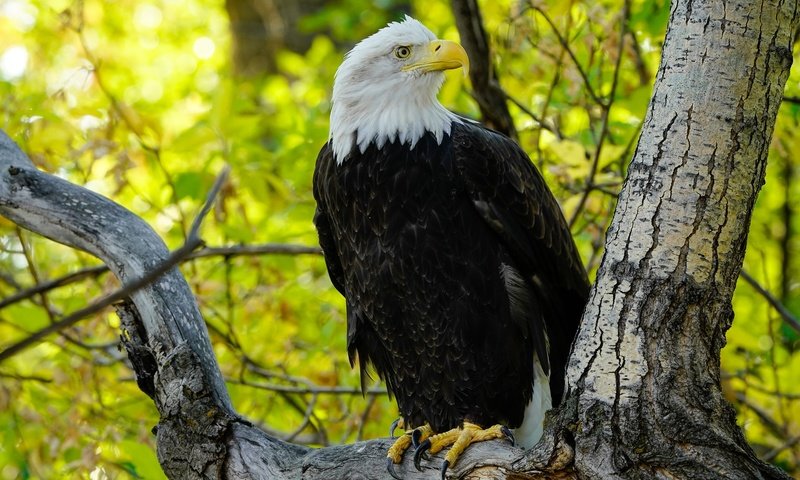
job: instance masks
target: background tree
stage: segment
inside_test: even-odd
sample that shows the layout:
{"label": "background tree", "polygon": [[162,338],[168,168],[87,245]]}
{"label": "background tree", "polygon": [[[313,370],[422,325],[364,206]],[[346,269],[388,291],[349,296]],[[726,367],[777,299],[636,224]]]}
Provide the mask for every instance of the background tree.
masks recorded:
{"label": "background tree", "polygon": [[[267,242],[314,244],[309,189],[311,163],[326,135],[329,83],[341,55],[325,36],[318,36],[304,57],[285,52],[277,56],[280,73],[244,84],[230,80],[227,62],[228,26],[222,3],[181,2],[6,2],[0,21],[0,66],[3,124],[38,166],[112,197],[149,221],[174,249],[184,243],[196,211],[224,161],[234,166],[231,178],[203,232],[208,245],[248,245],[205,251],[182,266],[207,322],[236,409],[286,439],[319,445],[380,436],[395,413],[392,404],[379,392],[362,400],[344,356],[342,301],[330,288],[319,257],[292,255],[300,250],[263,245]],[[481,5],[499,80],[509,98],[520,140],[559,195],[585,257],[594,269],[599,262],[606,227],[645,112],[669,10],[665,3],[644,1],[625,6],[614,2],[585,4],[567,2]],[[94,471],[96,476],[157,478],[161,470],[147,446],[157,414],[139,393],[118,349],[117,316],[110,312],[80,322],[0,363],[3,445],[0,454],[1,476],[74,477],[77,471]],[[793,472],[798,462],[798,394],[792,381],[798,371],[797,336],[790,316],[777,313],[797,312],[797,223],[791,207],[797,186],[780,173],[796,171],[793,152],[798,109],[791,101],[796,82],[792,76],[778,116],[765,189],[755,209],[746,266],[758,288],[775,286],[780,296],[775,303],[748,284],[737,290],[736,317],[723,354],[723,393],[737,403],[740,422],[760,456]],[[118,285],[93,259],[5,224],[0,333],[5,350]],[[332,7],[313,13],[309,22],[359,26],[348,33],[355,41],[386,22],[378,5],[361,12]],[[660,468],[664,452],[623,442],[604,467]],[[413,13],[443,36],[458,38],[448,4],[424,2]],[[449,79],[441,98],[452,108],[477,116],[480,112],[454,76]],[[702,18],[706,11],[697,6],[690,12],[675,6],[672,19]],[[611,418],[625,418],[625,395],[608,408]],[[731,10],[712,28],[737,26]],[[753,26],[758,13],[745,17],[746,32],[764,31]],[[761,60],[781,61],[781,50],[768,50]],[[622,380],[626,372],[618,362],[610,364]],[[477,450],[475,455],[501,455],[494,450]]]}
{"label": "background tree", "polygon": [[[325,0],[225,0],[225,7],[229,20],[232,45],[232,60],[234,71],[241,76],[261,76],[268,73],[279,73],[278,56],[283,49],[304,55],[313,43],[315,35],[323,33],[334,38],[342,38],[335,32],[350,27],[357,27],[361,20],[355,15],[340,16],[338,30],[311,18],[312,12],[317,12],[332,2]],[[382,16],[389,18],[397,18],[408,12],[408,2],[390,0],[383,2]],[[352,10],[357,13],[362,6],[354,4]]]}

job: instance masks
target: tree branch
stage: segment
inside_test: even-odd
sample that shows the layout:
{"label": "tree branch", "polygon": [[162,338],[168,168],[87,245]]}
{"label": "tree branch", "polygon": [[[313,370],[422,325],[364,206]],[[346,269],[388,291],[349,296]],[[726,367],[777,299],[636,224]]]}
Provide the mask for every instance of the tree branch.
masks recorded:
{"label": "tree branch", "polygon": [[[152,229],[130,212],[101,196],[56,177],[36,170],[30,161],[4,133],[0,133],[0,213],[21,226],[64,244],[86,251],[100,258],[107,264],[124,285],[144,277],[149,272],[166,262],[170,257],[165,245]],[[190,344],[194,354],[202,360],[200,369],[211,387],[212,396],[221,408],[232,412],[230,401],[210,345],[206,328],[187,283],[176,267],[166,270],[158,281],[151,283],[132,293],[132,298],[142,316],[149,345],[157,355],[167,356],[178,346]]]}
{"label": "tree branch", "polygon": [[569,44],[568,40],[564,37],[548,14],[537,4],[533,2],[528,2],[532,9],[539,13],[550,27],[558,40],[563,49],[568,55],[572,61],[582,80],[586,91],[595,103],[602,106],[606,103],[595,91],[589,79],[588,75],[577,58]]}
{"label": "tree branch", "polygon": [[756,281],[750,274],[743,270],[740,273],[740,277],[748,283],[752,287],[779,313],[786,323],[799,333],[800,333],[800,321],[774,296]]}
{"label": "tree branch", "polygon": [[491,58],[490,41],[485,31],[479,7],[476,0],[451,0],[452,8],[462,44],[467,52],[470,59],[470,70],[469,74],[473,88],[473,95],[478,103],[485,124],[490,127],[512,138],[517,138],[517,133],[506,102],[506,96],[498,80]]}
{"label": "tree branch", "polygon": [[[622,59],[624,55],[625,42],[630,12],[630,0],[625,0],[620,18],[620,25],[619,40],[617,48],[617,54],[610,91],[605,101],[600,101],[595,97],[587,80],[586,87],[602,110],[600,135],[596,142],[596,146],[585,187],[577,206],[568,222],[571,229],[582,213],[590,194],[594,189],[594,184],[600,162],[602,149],[609,134],[609,117],[611,108],[615,99]],[[537,9],[547,19],[560,41],[568,48],[552,22],[541,10]]]}
{"label": "tree branch", "polygon": [[[719,352],[731,317],[730,296],[743,259],[745,232],[761,180],[773,122],[791,62],[791,36],[799,20],[789,3],[730,0],[724,10],[718,4],[675,0],[662,64],[653,99],[608,238],[606,252],[569,366],[569,393],[558,412],[549,416],[543,441],[526,453],[500,440],[470,446],[450,472],[458,478],[645,478],[649,477],[782,478],[780,473],[758,461],[745,442],[719,389]],[[280,441],[240,417],[233,409],[194,298],[177,268],[172,266],[156,280],[131,293],[131,308],[121,309],[123,339],[143,390],[152,396],[161,418],[156,432],[159,458],[167,477],[180,479],[233,478],[289,479],[384,477],[388,438],[316,450]],[[23,227],[100,257],[126,286],[170,260],[166,246],[143,221],[114,202],[36,169],[5,134],[0,133],[0,212]],[[409,480],[438,476],[438,461],[424,462],[422,473],[413,469],[409,455],[397,469]],[[472,13],[455,15],[472,21],[467,27],[489,54],[474,0],[467,0]],[[732,76],[730,58],[742,63]]]}
{"label": "tree branch", "polygon": [[[223,478],[308,479],[349,478],[355,470],[371,477],[385,477],[386,452],[391,440],[382,439],[314,450],[278,440],[241,418],[233,409],[211,348],[206,328],[187,284],[174,265],[198,244],[200,219],[209,208],[204,208],[194,223],[186,245],[171,255],[163,243],[145,223],[124,208],[96,194],[58,178],[36,170],[27,158],[5,134],[0,131],[0,213],[23,227],[100,257],[120,279],[124,287],[103,300],[102,306],[129,293],[133,304],[119,310],[123,323],[123,340],[143,391],[152,396],[161,416],[156,432],[159,458],[167,477],[180,479]],[[502,441],[487,442],[471,447],[451,470],[453,474],[468,478],[505,478],[509,472],[515,472],[516,478],[568,478],[569,472],[553,474],[553,467],[564,468],[564,463],[553,463],[553,459],[569,457],[571,451],[563,438],[556,437],[527,453]],[[208,250],[208,254],[253,254],[264,251],[317,254],[317,248],[272,245],[253,248],[229,247]],[[410,454],[397,469],[409,480],[427,478],[438,471],[439,461],[425,462],[421,473],[415,470]],[[64,319],[70,321],[84,310]],[[283,387],[268,386],[275,391]]]}
{"label": "tree branch", "polygon": [[[568,371],[569,403],[575,402],[576,469],[589,478],[645,477],[708,478],[787,478],[777,469],[760,461],[747,443],[720,388],[720,352],[733,317],[731,299],[744,256],[747,233],[756,196],[762,184],[772,131],[792,60],[792,37],[799,20],[796,4],[773,1],[734,0],[725,4],[674,0],[660,67],[637,147],[606,240],[605,254],[574,345]],[[750,19],[759,18],[755,28]]]}
{"label": "tree branch", "polygon": [[[206,258],[218,256],[227,257],[273,255],[320,255],[322,250],[318,247],[294,244],[266,243],[268,244],[244,245],[236,245],[216,247],[203,247],[190,253],[179,259],[179,263],[201,258]],[[22,289],[11,295],[0,300],[0,310],[16,303],[55,289],[73,284],[87,278],[96,277],[110,270],[106,265],[98,265],[81,269],[54,279],[41,282],[28,288]]]}
{"label": "tree branch", "polygon": [[[202,244],[199,234],[200,225],[212,206],[216,197],[227,178],[230,169],[227,165],[218,176],[203,207],[194,220],[187,239],[183,246],[173,252],[161,263],[141,276],[125,284],[114,292],[69,315],[62,319],[51,323],[20,341],[0,351],[0,363],[17,353],[37,343],[47,336],[53,333],[69,327],[81,319],[98,312],[114,303],[126,298],[140,289],[152,283],[188,256],[196,248]],[[19,175],[23,172],[15,167],[9,167],[9,174],[13,176]]]}

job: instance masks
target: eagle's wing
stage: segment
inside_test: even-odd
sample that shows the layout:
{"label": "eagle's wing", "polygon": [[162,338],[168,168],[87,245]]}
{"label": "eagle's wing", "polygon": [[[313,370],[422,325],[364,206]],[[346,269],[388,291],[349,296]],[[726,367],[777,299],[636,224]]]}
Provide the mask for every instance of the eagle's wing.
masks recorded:
{"label": "eagle's wing", "polygon": [[[562,377],[572,342],[577,330],[583,308],[588,297],[589,285],[586,273],[567,224],[557,202],[526,154],[514,141],[472,122],[454,126],[453,134],[454,162],[476,209],[509,250],[515,262],[514,266],[525,278],[542,312],[544,326],[539,318],[528,318],[535,332],[547,331],[550,359],[541,340],[537,344],[537,353],[544,364],[550,363],[551,371],[557,377]],[[559,402],[563,387],[563,378],[551,378],[554,404]]]}
{"label": "eagle's wing", "polygon": [[330,144],[326,143],[319,153],[316,163],[313,179],[313,193],[317,206],[313,220],[318,232],[320,245],[322,249],[329,275],[334,286],[345,298],[345,281],[343,271],[336,248],[335,239],[330,223],[330,215],[323,191],[326,187],[326,183],[335,162]]}
{"label": "eagle's wing", "polygon": [[[371,340],[373,332],[368,328],[366,332],[362,331],[357,336],[357,332],[364,329],[365,325],[361,308],[352,301],[351,297],[347,295],[345,275],[338,252],[337,239],[331,224],[332,220],[340,213],[334,209],[341,208],[341,201],[338,205],[332,205],[326,200],[331,192],[329,182],[335,181],[335,174],[336,164],[330,142],[324,145],[318,156],[313,177],[313,194],[317,203],[314,219],[330,279],[335,288],[344,296],[347,306],[347,350],[351,367],[355,365],[357,355],[359,338],[363,341]],[[370,377],[367,371],[367,365],[371,362],[370,358],[366,357],[358,359],[362,392],[366,392],[366,382]]]}

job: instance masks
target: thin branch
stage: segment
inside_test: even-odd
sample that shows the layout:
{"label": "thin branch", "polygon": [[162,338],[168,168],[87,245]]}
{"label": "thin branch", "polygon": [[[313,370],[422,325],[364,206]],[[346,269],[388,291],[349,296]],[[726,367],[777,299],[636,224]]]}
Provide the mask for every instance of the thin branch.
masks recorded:
{"label": "thin branch", "polygon": [[800,435],[799,435],[785,441],[782,445],[777,446],[762,456],[763,461],[770,462],[776,457],[783,451],[792,447],[800,442]]}
{"label": "thin branch", "polygon": [[251,256],[275,254],[278,255],[320,255],[322,252],[319,247],[296,244],[288,244],[268,243],[257,245],[243,245],[219,247],[209,247],[199,250],[188,257],[188,259],[192,259],[216,256]]}
{"label": "thin branch", "polygon": [[639,86],[645,86],[650,84],[651,75],[645,62],[643,57],[643,53],[635,31],[628,31],[632,41],[631,42],[634,61],[639,78]]}
{"label": "thin branch", "polygon": [[[565,50],[561,49],[558,53],[557,57],[554,57],[555,64],[553,70],[553,77],[549,83],[546,95],[541,107],[541,111],[540,116],[546,119],[558,84],[560,83],[562,70],[564,63]],[[536,151],[540,169],[543,169],[542,158],[542,144],[541,132],[537,132],[536,141]],[[572,16],[568,15],[566,19],[566,34],[568,36],[573,24]],[[570,0],[569,8],[572,10],[573,0]],[[558,122],[554,120],[554,125],[558,126]],[[531,42],[532,46],[536,46]]]}
{"label": "thin branch", "polygon": [[[735,379],[743,382],[745,389],[749,390],[753,390],[757,392],[772,396],[776,396],[777,392],[762,385],[761,384],[753,383],[743,371],[742,374],[737,374],[722,372],[722,379]],[[800,400],[800,393],[781,393],[781,398],[791,401]]]}
{"label": "thin branch", "polygon": [[525,114],[529,116],[544,129],[551,132],[559,140],[563,140],[563,135],[555,125],[550,124],[540,117],[518,100],[503,90],[504,97],[510,101]]}
{"label": "thin branch", "polygon": [[143,126],[133,110],[118,99],[105,82],[100,70],[101,61],[95,56],[94,52],[90,49],[83,30],[83,10],[82,7],[79,11],[79,24],[72,27],[78,38],[85,55],[91,66],[92,73],[101,92],[107,97],[113,109],[136,138],[142,148],[152,154],[170,190],[172,204],[176,206],[180,219],[179,223],[182,233],[186,235],[185,225],[187,220],[186,215],[180,205],[176,185],[171,173],[167,170],[162,159],[160,145],[149,143],[146,138]]}
{"label": "thin branch", "polygon": [[229,174],[231,169],[230,165],[226,164],[223,169],[217,177],[211,189],[208,194],[205,202],[199,213],[195,218],[192,224],[187,241],[195,240],[198,241],[200,240],[198,232],[205,217],[210,211],[219,192],[227,180]]}
{"label": "thin branch", "polygon": [[749,274],[744,270],[740,270],[740,277],[744,280],[762,296],[766,299],[769,304],[778,312],[788,325],[798,332],[800,332],[800,322],[782,303],[763,287]]}
{"label": "thin branch", "polygon": [[149,272],[137,279],[127,283],[114,292],[71,314],[33,333],[29,336],[0,351],[0,363],[40,341],[49,335],[72,325],[83,318],[96,313],[116,302],[128,297],[133,293],[155,281],[162,275],[189,255],[193,250],[203,244],[198,234],[202,220],[209,211],[219,191],[227,178],[230,168],[227,164],[217,178],[206,200],[205,204],[195,219],[186,241],[182,247],[174,251],[162,262]]}
{"label": "thin branch", "polygon": [[[788,155],[782,159],[783,163],[781,175],[783,182],[783,203],[780,214],[784,227],[784,232],[780,240],[780,248],[782,256],[781,261],[781,276],[780,285],[781,285],[779,297],[785,301],[791,289],[792,277],[791,267],[794,263],[795,252],[792,247],[793,231],[792,225],[796,216],[795,200],[792,198],[796,180],[795,173],[795,162],[793,158]],[[791,151],[792,147],[784,146],[787,151]],[[783,139],[780,143],[783,145],[787,142]]]}
{"label": "thin branch", "polygon": [[312,398],[308,403],[304,415],[303,420],[298,427],[287,436],[286,441],[290,442],[294,441],[299,434],[308,426],[312,424],[311,419],[313,415],[314,408],[317,402],[318,396],[317,394],[312,394]]}
{"label": "thin branch", "polygon": [[554,22],[541,7],[531,1],[530,3],[531,8],[540,14],[545,20],[551,28],[563,49],[565,50],[571,59],[583,81],[587,92],[594,102],[600,105],[605,105],[605,102],[595,93],[587,75],[570,46],[568,41],[562,36]]}
{"label": "thin branch", "polygon": [[752,411],[760,420],[765,427],[778,438],[785,439],[785,433],[783,430],[783,426],[770,417],[768,412],[760,406],[750,401],[748,397],[743,392],[736,392],[734,396],[739,403]]}
{"label": "thin branch", "polygon": [[610,92],[608,98],[605,102],[598,101],[602,108],[602,114],[601,129],[590,170],[586,188],[568,223],[571,229],[584,208],[592,189],[599,165],[602,150],[605,140],[609,133],[609,120],[610,110],[615,98],[624,50],[627,26],[629,20],[630,4],[630,0],[625,0],[620,22],[620,36],[616,60]]}
{"label": "thin branch", "polygon": [[369,389],[363,392],[359,387],[337,386],[328,387],[320,386],[302,386],[302,387],[256,382],[233,378],[226,378],[226,381],[232,384],[237,384],[270,391],[284,393],[320,395],[322,394],[339,395],[359,395],[374,396],[387,395],[386,389],[376,388]]}
{"label": "thin branch", "polygon": [[[179,260],[182,262],[202,258],[218,256],[232,257],[237,256],[282,255],[320,255],[322,250],[318,247],[295,244],[268,243],[256,245],[240,245],[217,247],[206,247],[193,252]],[[20,291],[0,300],[0,310],[18,302],[31,298],[38,294],[75,283],[90,277],[95,277],[108,272],[108,268],[105,264],[82,269],[52,280],[49,280]]]}
{"label": "thin branch", "polygon": [[0,372],[0,378],[4,378],[22,381],[35,381],[41,383],[52,383],[54,379],[35,375],[25,375],[13,373]]}
{"label": "thin branch", "polygon": [[35,295],[77,282],[89,277],[97,276],[108,271],[108,267],[103,265],[82,269],[55,279],[43,282],[26,289],[17,292],[10,296],[0,300],[0,310],[18,302],[35,296]]}

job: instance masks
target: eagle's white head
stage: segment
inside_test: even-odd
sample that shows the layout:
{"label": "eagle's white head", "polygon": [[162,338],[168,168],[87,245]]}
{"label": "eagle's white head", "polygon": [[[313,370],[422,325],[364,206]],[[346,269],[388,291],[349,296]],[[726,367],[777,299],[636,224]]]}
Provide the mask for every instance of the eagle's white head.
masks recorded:
{"label": "eagle's white head", "polygon": [[406,15],[404,21],[391,23],[355,46],[345,57],[335,76],[330,123],[330,140],[337,163],[341,163],[355,146],[363,153],[372,141],[380,148],[388,142],[398,140],[413,147],[426,132],[432,132],[440,143],[458,117],[438,103],[436,96],[444,80],[443,70],[463,67],[466,73],[469,67],[468,58],[463,48],[455,42],[437,40],[434,34],[417,20]]}

